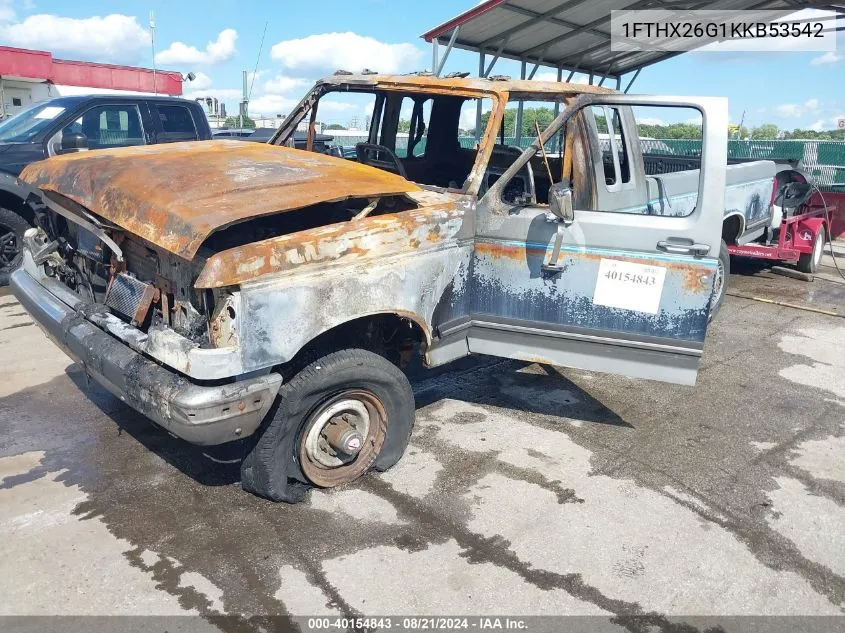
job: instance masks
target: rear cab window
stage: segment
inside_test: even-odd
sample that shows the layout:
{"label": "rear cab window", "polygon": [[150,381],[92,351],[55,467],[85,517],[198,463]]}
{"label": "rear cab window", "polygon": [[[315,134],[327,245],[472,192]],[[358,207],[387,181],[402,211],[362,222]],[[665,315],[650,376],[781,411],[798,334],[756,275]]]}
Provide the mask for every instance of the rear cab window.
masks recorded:
{"label": "rear cab window", "polygon": [[153,103],[151,109],[160,123],[159,142],[193,141],[198,139],[197,128],[190,109],[184,105]]}

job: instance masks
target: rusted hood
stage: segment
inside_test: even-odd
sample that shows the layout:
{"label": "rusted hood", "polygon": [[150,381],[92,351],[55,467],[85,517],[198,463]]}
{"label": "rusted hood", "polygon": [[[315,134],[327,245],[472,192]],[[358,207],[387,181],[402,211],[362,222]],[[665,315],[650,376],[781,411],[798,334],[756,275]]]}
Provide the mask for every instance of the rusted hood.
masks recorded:
{"label": "rusted hood", "polygon": [[419,187],[397,175],[344,159],[272,145],[230,140],[220,140],[101,150],[58,156],[28,166],[19,177],[34,186],[62,194],[107,220],[181,257],[191,260],[205,239],[216,230],[247,219],[305,207],[314,204],[358,197],[373,197],[417,191]]}

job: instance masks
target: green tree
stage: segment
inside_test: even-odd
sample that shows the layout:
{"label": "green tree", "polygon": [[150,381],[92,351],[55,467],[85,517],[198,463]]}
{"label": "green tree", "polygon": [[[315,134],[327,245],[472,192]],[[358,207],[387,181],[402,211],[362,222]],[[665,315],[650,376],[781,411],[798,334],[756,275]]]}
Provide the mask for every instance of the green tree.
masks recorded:
{"label": "green tree", "polygon": [[410,131],[410,120],[400,119],[398,123],[398,132],[402,133],[406,133]]}
{"label": "green tree", "polygon": [[324,129],[329,130],[347,130],[347,128],[340,124],[334,123],[326,126]]}
{"label": "green tree", "polygon": [[[522,127],[522,137],[532,137],[536,136],[535,120],[538,123],[541,131],[547,127],[551,123],[554,118],[554,113],[552,109],[547,107],[528,107],[523,109]],[[504,118],[504,135],[507,137],[514,137],[515,133],[517,108],[506,108]],[[484,112],[481,117],[482,129],[486,129],[490,116],[490,112]],[[501,131],[497,131],[497,136],[500,132]]]}
{"label": "green tree", "polygon": [[700,125],[685,123],[675,123],[666,125],[664,124],[658,125],[638,124],[638,134],[642,137],[646,137],[658,139],[687,139],[700,140],[702,137],[702,130]]}
{"label": "green tree", "polygon": [[777,125],[770,123],[764,123],[759,126],[752,128],[750,135],[751,139],[756,140],[772,140],[778,138],[779,129]]}
{"label": "green tree", "polygon": [[795,129],[791,131],[785,131],[783,137],[784,139],[807,140],[844,140],[842,131],[836,130],[819,131],[811,130]]}
{"label": "green tree", "polygon": [[230,116],[226,118],[224,125],[227,127],[234,128],[242,127],[243,128],[255,128],[256,126],[254,120],[247,116],[243,118],[242,124],[239,116]]}

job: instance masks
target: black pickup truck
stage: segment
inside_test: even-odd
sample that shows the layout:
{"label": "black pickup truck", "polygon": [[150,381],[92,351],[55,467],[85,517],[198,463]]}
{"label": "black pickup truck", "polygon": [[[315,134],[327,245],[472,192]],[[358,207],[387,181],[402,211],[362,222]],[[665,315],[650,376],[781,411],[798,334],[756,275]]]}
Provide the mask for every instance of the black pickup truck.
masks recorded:
{"label": "black pickup truck", "polygon": [[23,234],[32,224],[33,212],[26,201],[28,190],[17,178],[22,169],[31,163],[62,153],[139,145],[211,139],[211,132],[205,113],[197,102],[169,97],[92,95],[61,97],[37,104],[0,124],[0,285],[5,284],[9,273],[20,262]]}

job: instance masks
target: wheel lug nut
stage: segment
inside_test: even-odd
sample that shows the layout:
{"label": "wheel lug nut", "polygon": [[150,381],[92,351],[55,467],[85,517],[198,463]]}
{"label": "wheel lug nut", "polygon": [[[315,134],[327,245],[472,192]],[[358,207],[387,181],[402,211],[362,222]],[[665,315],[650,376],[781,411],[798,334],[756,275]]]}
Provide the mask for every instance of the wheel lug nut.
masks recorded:
{"label": "wheel lug nut", "polygon": [[335,419],[333,423],[325,426],[323,430],[323,436],[330,447],[336,451],[344,454],[348,456],[354,456],[358,454],[363,446],[364,438],[362,434],[347,423],[348,416],[345,414],[339,419]]}

